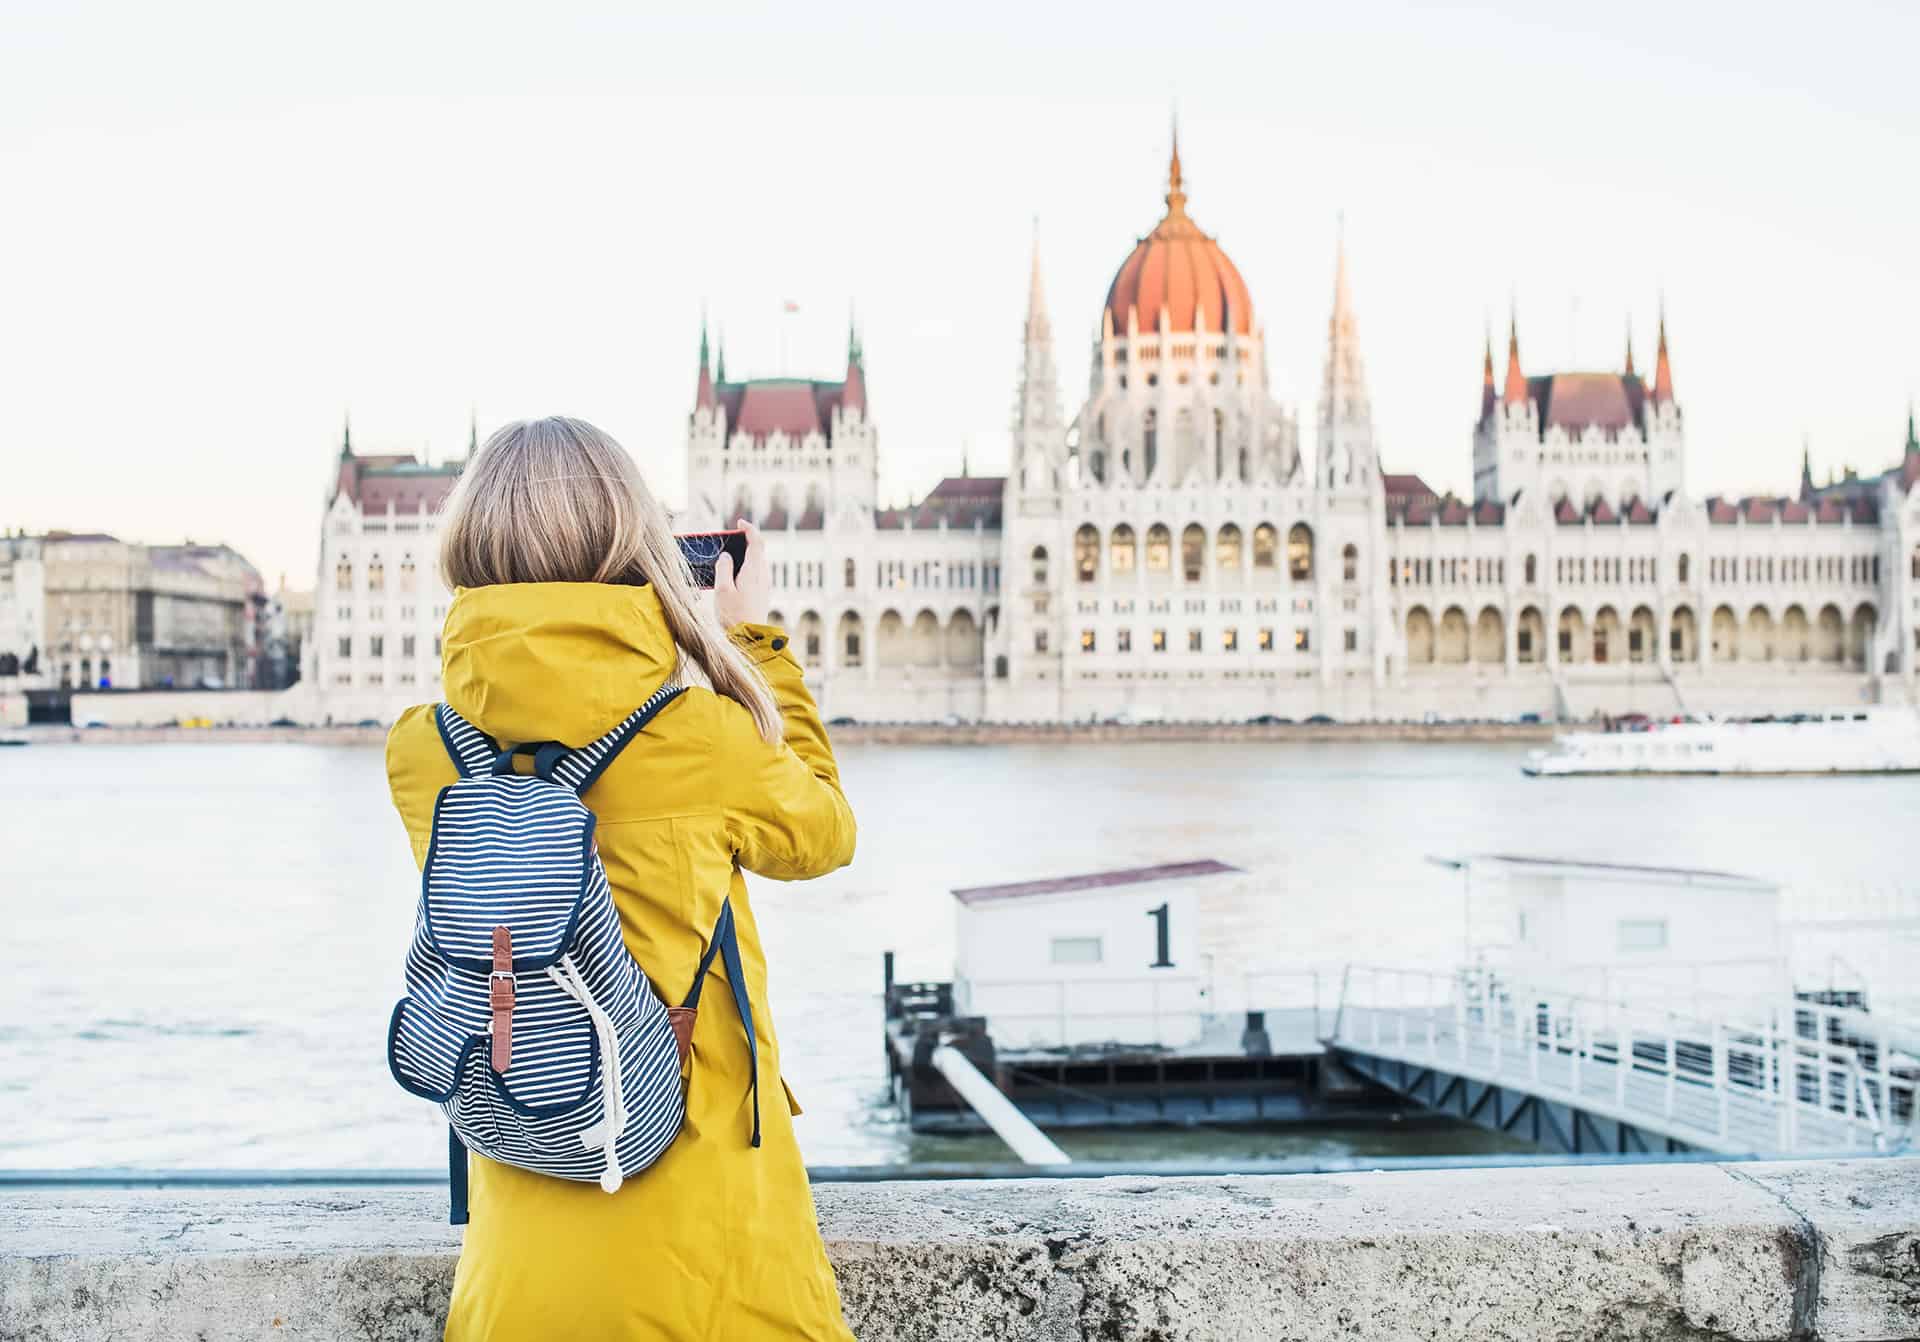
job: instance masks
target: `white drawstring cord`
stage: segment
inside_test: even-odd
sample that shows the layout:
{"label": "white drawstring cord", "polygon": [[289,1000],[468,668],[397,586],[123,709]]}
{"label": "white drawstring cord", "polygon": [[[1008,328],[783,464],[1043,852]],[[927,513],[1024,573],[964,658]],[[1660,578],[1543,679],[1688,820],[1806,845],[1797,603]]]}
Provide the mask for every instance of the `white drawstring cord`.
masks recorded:
{"label": "white drawstring cord", "polygon": [[616,1149],[617,1142],[629,1119],[624,1104],[618,1040],[610,1019],[595,1000],[570,956],[563,956],[558,967],[549,967],[546,972],[559,987],[583,1006],[589,1014],[599,1040],[603,1072],[604,1110],[602,1123],[579,1133],[584,1147],[603,1146],[606,1165],[599,1182],[604,1191],[611,1194],[621,1187],[623,1180]]}

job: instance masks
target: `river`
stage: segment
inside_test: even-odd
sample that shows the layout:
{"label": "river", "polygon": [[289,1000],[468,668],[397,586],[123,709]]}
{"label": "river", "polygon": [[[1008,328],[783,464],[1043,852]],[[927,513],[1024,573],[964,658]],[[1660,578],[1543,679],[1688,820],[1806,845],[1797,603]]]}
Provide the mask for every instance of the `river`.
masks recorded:
{"label": "river", "polygon": [[[1212,743],[858,747],[842,752],[843,777],[861,825],[853,866],[812,884],[752,881],[789,1080],[807,1110],[797,1126],[807,1159],[820,1165],[1005,1158],[993,1139],[914,1139],[885,1102],[879,1033],[881,952],[895,949],[902,978],[951,976],[954,887],[1208,856],[1248,869],[1260,894],[1248,912],[1274,963],[1451,965],[1461,953],[1459,884],[1426,862],[1428,855],[1497,852],[1715,867],[1779,878],[1806,892],[1884,887],[1912,862],[1920,778],[1526,780],[1517,770],[1525,748],[1482,744]],[[0,752],[0,864],[11,915],[0,935],[0,1167],[433,1167],[443,1159],[444,1130],[430,1106],[399,1091],[386,1072],[382,1047],[418,886],[376,748],[287,744],[45,745]],[[1065,1136],[1069,1152],[1121,1159],[1155,1155],[1358,1155],[1483,1150],[1499,1143],[1462,1127],[1431,1129]]]}

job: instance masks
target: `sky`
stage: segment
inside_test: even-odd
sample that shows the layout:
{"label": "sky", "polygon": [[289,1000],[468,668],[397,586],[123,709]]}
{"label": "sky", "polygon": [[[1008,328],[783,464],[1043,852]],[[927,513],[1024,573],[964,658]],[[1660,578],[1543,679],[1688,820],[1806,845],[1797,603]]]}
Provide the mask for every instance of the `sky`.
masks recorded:
{"label": "sky", "polygon": [[945,474],[1004,470],[1036,220],[1067,415],[1078,409],[1105,290],[1136,239],[1160,218],[1171,116],[1177,105],[1190,211],[1247,278],[1278,395],[1298,407],[1309,452],[1342,217],[1379,442],[1388,467],[1467,492],[1483,338],[1517,318],[1526,371],[1619,368],[1628,332],[1646,372],[1663,301],[1696,494],[1791,491],[1806,443],[1817,471],[1892,462],[1920,379],[1920,100],[1912,95],[1920,4],[1619,3],[1083,5],[612,5],[140,3],[7,0],[0,31],[0,528],[106,530],[137,540],[225,540],[295,587],[312,585],[326,481],[348,415],[357,449],[459,455],[470,426],[559,412],[590,418],[622,440],[668,500],[684,499],[684,446],[703,314],[724,341],[729,375],[842,376],[850,316],[860,326],[887,501],[919,494]]}

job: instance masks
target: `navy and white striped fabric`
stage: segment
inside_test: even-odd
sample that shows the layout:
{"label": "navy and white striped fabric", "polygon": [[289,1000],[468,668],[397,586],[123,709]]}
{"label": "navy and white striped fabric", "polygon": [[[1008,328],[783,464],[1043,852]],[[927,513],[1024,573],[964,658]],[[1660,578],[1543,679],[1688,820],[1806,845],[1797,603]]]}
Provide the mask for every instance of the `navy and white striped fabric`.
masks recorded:
{"label": "navy and white striped fabric", "polygon": [[[579,797],[654,714],[681,691],[667,685],[607,735],[577,751],[545,744],[505,752],[444,704],[436,710],[442,737],[462,777],[438,797],[402,998],[392,1014],[388,1043],[389,1067],[401,1087],[441,1105],[458,1140],[496,1160],[567,1179],[600,1182],[610,1190],[657,1159],[683,1125],[685,1100],[676,1043],[664,1003],[625,946],[605,871],[594,844],[594,816]],[[492,934],[499,925],[511,929],[515,983],[510,1067],[499,1075],[490,1066]],[[455,1175],[455,1221],[464,1221],[463,1168]],[[536,773],[513,772],[514,754],[533,753]],[[616,1104],[626,1117],[616,1136],[605,1125]]]}

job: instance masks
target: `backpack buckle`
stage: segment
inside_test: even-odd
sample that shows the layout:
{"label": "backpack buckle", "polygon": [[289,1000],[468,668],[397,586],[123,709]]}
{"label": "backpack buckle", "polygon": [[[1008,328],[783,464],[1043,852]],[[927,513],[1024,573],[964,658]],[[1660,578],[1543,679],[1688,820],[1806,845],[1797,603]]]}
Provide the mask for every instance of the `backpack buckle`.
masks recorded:
{"label": "backpack buckle", "polygon": [[511,1019],[516,997],[516,985],[512,965],[511,929],[501,924],[492,930],[492,970],[489,976],[489,996],[491,1048],[490,1063],[496,1073],[505,1074],[511,1063]]}

